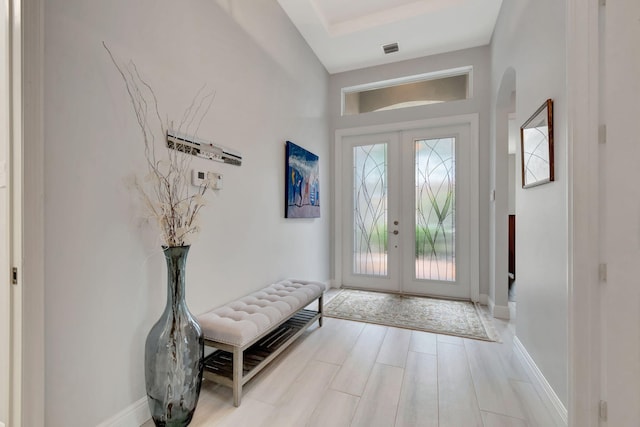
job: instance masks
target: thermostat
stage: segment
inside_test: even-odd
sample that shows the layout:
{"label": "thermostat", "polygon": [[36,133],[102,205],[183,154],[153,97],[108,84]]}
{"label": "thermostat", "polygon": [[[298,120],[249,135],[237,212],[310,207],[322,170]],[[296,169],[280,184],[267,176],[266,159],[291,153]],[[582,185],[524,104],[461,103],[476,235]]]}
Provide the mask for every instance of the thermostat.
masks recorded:
{"label": "thermostat", "polygon": [[199,187],[204,186],[207,180],[210,182],[210,188],[215,190],[219,190],[223,188],[223,175],[220,173],[208,171],[200,171],[193,169],[192,172],[192,185]]}

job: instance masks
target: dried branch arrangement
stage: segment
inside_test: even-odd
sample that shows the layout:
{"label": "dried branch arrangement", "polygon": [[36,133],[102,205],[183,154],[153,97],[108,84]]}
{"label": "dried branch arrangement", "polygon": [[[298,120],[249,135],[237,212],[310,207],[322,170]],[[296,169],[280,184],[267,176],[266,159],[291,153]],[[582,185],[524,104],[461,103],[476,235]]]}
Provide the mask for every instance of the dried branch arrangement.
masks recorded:
{"label": "dried branch arrangement", "polygon": [[[199,231],[199,213],[206,204],[205,196],[212,183],[206,180],[196,191],[190,189],[189,175],[191,155],[166,147],[167,129],[195,136],[215,97],[214,92],[204,93],[204,86],[200,89],[178,123],[161,118],[157,98],[152,88],[141,76],[134,62],[130,60],[127,64],[120,64],[103,41],[103,45],[124,81],[143,139],[148,172],[141,182],[136,176],[131,184],[138,192],[147,212],[147,216],[154,219],[159,226],[163,246],[171,247],[188,245],[191,237]],[[162,140],[166,155],[160,158],[156,155],[155,147],[158,140]]]}

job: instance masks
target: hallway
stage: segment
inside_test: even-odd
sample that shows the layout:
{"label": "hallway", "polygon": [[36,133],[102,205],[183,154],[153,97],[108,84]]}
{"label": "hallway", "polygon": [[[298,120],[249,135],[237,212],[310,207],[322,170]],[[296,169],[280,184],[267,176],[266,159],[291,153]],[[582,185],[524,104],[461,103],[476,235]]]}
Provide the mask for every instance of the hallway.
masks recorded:
{"label": "hallway", "polygon": [[[192,426],[328,426],[410,426],[549,427],[559,425],[541,399],[513,351],[514,323],[494,319],[494,324],[501,336],[503,343],[486,342],[330,318],[326,318],[323,328],[313,327],[269,367],[246,386],[242,406],[233,408],[231,389],[205,381]],[[143,426],[153,426],[151,420]]]}

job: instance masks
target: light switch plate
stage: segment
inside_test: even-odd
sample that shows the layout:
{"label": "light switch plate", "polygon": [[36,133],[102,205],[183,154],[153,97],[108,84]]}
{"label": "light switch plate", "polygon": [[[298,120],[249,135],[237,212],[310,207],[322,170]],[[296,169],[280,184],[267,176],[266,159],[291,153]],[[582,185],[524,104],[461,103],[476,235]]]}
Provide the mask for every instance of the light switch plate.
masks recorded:
{"label": "light switch plate", "polygon": [[212,189],[219,190],[223,188],[223,175],[219,173],[215,172],[208,172],[207,175],[211,180],[212,185],[211,186]]}

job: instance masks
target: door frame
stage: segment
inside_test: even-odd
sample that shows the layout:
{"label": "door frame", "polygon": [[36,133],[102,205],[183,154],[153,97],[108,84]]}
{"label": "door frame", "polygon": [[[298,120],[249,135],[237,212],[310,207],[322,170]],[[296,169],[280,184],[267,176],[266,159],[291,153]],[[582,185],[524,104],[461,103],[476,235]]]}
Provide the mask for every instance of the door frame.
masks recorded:
{"label": "door frame", "polygon": [[[0,426],[10,423],[12,385],[11,380],[11,288],[9,282],[9,273],[11,266],[11,246],[10,242],[11,230],[10,176],[10,146],[11,100],[10,96],[3,97],[0,101],[0,149],[2,153],[0,157],[0,188],[4,189],[2,204],[4,208],[0,216],[1,226],[7,239],[1,239],[2,249],[0,259],[0,275],[3,279],[0,283],[0,405]],[[3,26],[0,36],[0,83],[2,87],[1,93],[11,94],[11,51],[10,47],[11,39],[11,25]],[[0,19],[4,22],[9,22],[10,12],[10,0],[1,0]]]}
{"label": "door frame", "polygon": [[8,20],[11,38],[11,68],[10,141],[9,176],[11,225],[10,230],[11,248],[9,265],[18,269],[17,285],[11,285],[11,361],[9,425],[45,425],[45,354],[44,229],[44,6],[44,0],[6,0],[9,7]]}
{"label": "door frame", "polygon": [[[6,240],[3,244],[6,256],[0,269],[3,276],[0,298],[0,304],[3,317],[0,326],[1,346],[3,350],[0,365],[3,374],[1,399],[0,406],[1,410],[0,425],[22,425],[22,398],[23,348],[22,344],[23,330],[23,305],[21,276],[22,264],[23,160],[22,129],[23,131],[22,96],[23,67],[22,58],[22,0],[3,0],[1,17],[6,24],[0,37],[4,53],[0,62],[1,69],[0,78],[6,97],[0,108],[2,130],[0,147],[4,152],[3,184],[5,188],[5,209],[2,216],[3,226],[6,232]],[[13,282],[12,268],[18,268],[17,282]]]}
{"label": "door frame", "polygon": [[601,397],[601,312],[600,307],[601,293],[598,270],[600,260],[598,235],[592,232],[600,227],[599,206],[600,202],[599,183],[600,178],[598,141],[600,112],[600,82],[603,77],[600,72],[599,18],[601,2],[584,2],[580,0],[568,0],[566,10],[566,49],[568,156],[569,243],[568,248],[568,328],[569,372],[568,421],[569,427],[597,427],[599,423],[598,410]]}
{"label": "door frame", "polygon": [[476,183],[470,190],[470,257],[469,261],[470,279],[470,300],[478,303],[480,299],[479,278],[479,182],[479,117],[477,113],[419,120],[342,129],[335,130],[334,151],[334,237],[333,241],[334,253],[334,287],[342,287],[343,257],[342,244],[344,228],[342,223],[343,191],[340,178],[343,170],[342,145],[342,138],[348,136],[394,132],[434,127],[457,125],[468,125],[470,129],[469,147],[470,163],[470,181]]}

